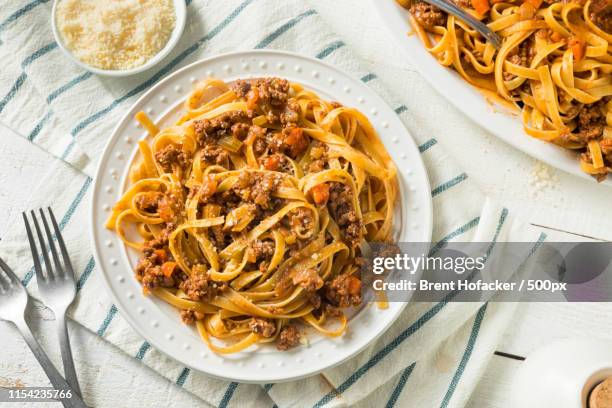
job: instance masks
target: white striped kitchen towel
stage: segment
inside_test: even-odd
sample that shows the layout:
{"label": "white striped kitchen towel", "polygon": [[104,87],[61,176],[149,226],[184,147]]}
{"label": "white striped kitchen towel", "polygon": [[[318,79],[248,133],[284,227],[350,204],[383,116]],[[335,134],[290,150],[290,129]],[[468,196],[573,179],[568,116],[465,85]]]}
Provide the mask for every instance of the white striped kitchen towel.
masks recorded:
{"label": "white striped kitchen towel", "polygon": [[[347,45],[330,31],[307,2],[296,0],[188,0],[188,21],[185,33],[173,54],[152,70],[134,77],[122,79],[101,78],[85,72],[65,59],[54,42],[50,27],[50,0],[16,0],[3,3],[0,9],[0,58],[6,63],[0,73],[0,121],[63,161],[49,158],[49,172],[38,187],[33,189],[29,207],[52,205],[61,218],[60,223],[76,269],[79,273],[77,301],[71,312],[73,319],[211,405],[221,407],[329,407],[336,406],[461,407],[465,405],[484,370],[514,310],[511,304],[479,304],[463,303],[411,304],[392,327],[358,356],[320,375],[299,381],[259,386],[217,380],[184,367],[155,350],[133,331],[101,288],[103,284],[92,255],[86,232],[92,172],[111,131],[124,112],[146,89],[171,72],[198,59],[223,52],[256,48],[273,48],[293,51],[325,60],[345,70],[375,89],[395,110],[415,137],[429,173],[434,206],[434,242],[460,241],[533,241],[536,247],[543,238],[538,231],[526,227],[510,215],[507,209],[490,203],[475,187],[466,174],[457,168],[422,124],[432,120],[412,114],[404,95],[416,95],[401,79],[378,77],[376,68],[359,60]],[[16,268],[31,292],[36,296],[36,285],[29,284],[33,274],[29,251],[20,222],[16,222],[0,243],[0,254]],[[126,406],[139,406],[136,394],[124,401]],[[437,95],[418,95],[420,102],[436,99]],[[463,127],[447,127],[448,131],[460,131]],[[89,385],[83,385],[86,399],[89,392]],[[403,90],[395,95],[387,89]]]}

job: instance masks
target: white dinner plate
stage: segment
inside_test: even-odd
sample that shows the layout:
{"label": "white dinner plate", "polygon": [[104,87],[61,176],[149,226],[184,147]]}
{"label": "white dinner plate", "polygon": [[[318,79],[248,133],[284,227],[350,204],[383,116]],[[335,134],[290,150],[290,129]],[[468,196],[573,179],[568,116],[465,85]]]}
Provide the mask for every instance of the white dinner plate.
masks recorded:
{"label": "white dinner plate", "polygon": [[227,82],[250,77],[280,76],[302,84],[327,99],[336,100],[347,106],[357,107],[369,117],[398,167],[400,183],[400,200],[396,213],[397,240],[401,241],[430,242],[432,226],[431,192],[426,171],[415,143],[395,112],[369,88],[358,80],[321,61],[285,52],[261,50],[227,54],[205,59],[187,66],[161,81],[140,98],[126,113],[115,129],[101,157],[94,183],[91,213],[92,224],[91,229],[95,257],[117,308],[134,329],[156,348],[187,366],[217,377],[234,381],[264,383],[293,380],[312,375],[338,364],[356,354],[384,332],[396,319],[405,307],[406,303],[391,303],[388,309],[382,310],[373,305],[366,306],[350,320],[347,333],[339,338],[309,337],[309,344],[284,352],[278,351],[272,346],[258,345],[239,353],[223,356],[211,352],[194,329],[183,324],[176,309],[151,296],[144,296],[140,285],[132,275],[137,255],[134,250],[128,250],[116,234],[104,227],[111,208],[128,186],[128,173],[130,164],[137,153],[137,141],[146,137],[146,133],[133,118],[138,111],[146,111],[157,123],[163,123],[177,111],[196,82],[212,75]]}
{"label": "white dinner plate", "polygon": [[[396,41],[397,45],[407,53],[411,62],[419,72],[437,91],[451,102],[458,109],[482,127],[500,139],[531,156],[561,170],[595,182],[595,178],[581,171],[577,154],[561,147],[534,138],[526,134],[523,128],[521,118],[498,109],[494,109],[481,93],[465,81],[453,70],[440,65],[437,61],[425,48],[416,35],[407,35],[413,30],[408,20],[408,11],[397,4],[395,0],[370,0],[373,6],[379,14],[381,23]],[[601,183],[612,185],[612,181],[608,178]]]}

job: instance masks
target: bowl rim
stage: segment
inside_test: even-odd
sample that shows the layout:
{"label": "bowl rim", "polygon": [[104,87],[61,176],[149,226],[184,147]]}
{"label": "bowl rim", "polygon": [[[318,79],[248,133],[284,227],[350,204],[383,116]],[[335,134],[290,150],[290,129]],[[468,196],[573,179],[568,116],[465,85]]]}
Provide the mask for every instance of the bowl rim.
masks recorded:
{"label": "bowl rim", "polygon": [[142,65],[137,67],[123,70],[110,70],[98,68],[87,64],[76,57],[67,47],[64,43],[62,37],[59,32],[56,22],[56,17],[57,5],[61,0],[54,0],[51,13],[51,23],[54,39],[65,56],[81,68],[98,75],[110,77],[125,77],[144,72],[156,65],[162,60],[174,49],[182,35],[186,22],[186,4],[184,0],[173,0],[175,15],[175,25],[170,37],[167,42],[161,50]]}

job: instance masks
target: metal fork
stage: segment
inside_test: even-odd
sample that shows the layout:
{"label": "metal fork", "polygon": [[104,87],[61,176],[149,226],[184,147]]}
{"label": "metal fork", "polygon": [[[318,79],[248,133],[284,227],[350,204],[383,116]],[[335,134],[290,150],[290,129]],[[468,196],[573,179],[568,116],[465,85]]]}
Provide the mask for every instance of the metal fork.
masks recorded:
{"label": "metal fork", "polygon": [[[51,208],[47,208],[63,260],[62,266],[44,210],[39,210],[47,239],[46,243],[44,238],[35,211],[30,212],[36,232],[46,271],[44,276],[40,261],[39,253],[26,212],[22,213],[34,262],[34,267],[41,299],[55,314],[62,358],[66,380],[74,390],[81,396],[81,392],[78,382],[72,356],[65,315],[67,309],[74,300],[76,293],[76,286],[74,272],[59,228]],[[53,261],[52,265],[48,253],[50,249]]]}
{"label": "metal fork", "polygon": [[31,330],[25,319],[25,313],[29,300],[29,296],[24,286],[7,264],[0,257],[0,320],[10,321],[15,324],[45,372],[54,388],[59,391],[63,390],[65,394],[65,398],[60,399],[63,406],[69,408],[86,408],[86,406],[79,396],[62,377],[32,334]]}

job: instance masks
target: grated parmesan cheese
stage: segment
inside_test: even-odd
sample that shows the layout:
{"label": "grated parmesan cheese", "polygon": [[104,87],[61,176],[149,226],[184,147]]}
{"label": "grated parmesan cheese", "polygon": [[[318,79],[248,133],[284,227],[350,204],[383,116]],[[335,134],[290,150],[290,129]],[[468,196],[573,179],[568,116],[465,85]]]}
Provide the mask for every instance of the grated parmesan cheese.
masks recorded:
{"label": "grated parmesan cheese", "polygon": [[110,70],[124,70],[141,66],[158,53],[167,44],[175,25],[175,12],[172,0],[62,0],[57,4],[56,17],[56,24],[66,46],[76,58],[93,67]]}
{"label": "grated parmesan cheese", "polygon": [[533,198],[537,196],[539,192],[544,192],[556,188],[559,182],[557,175],[545,164],[536,160],[530,174],[529,184],[533,187],[532,194]]}

